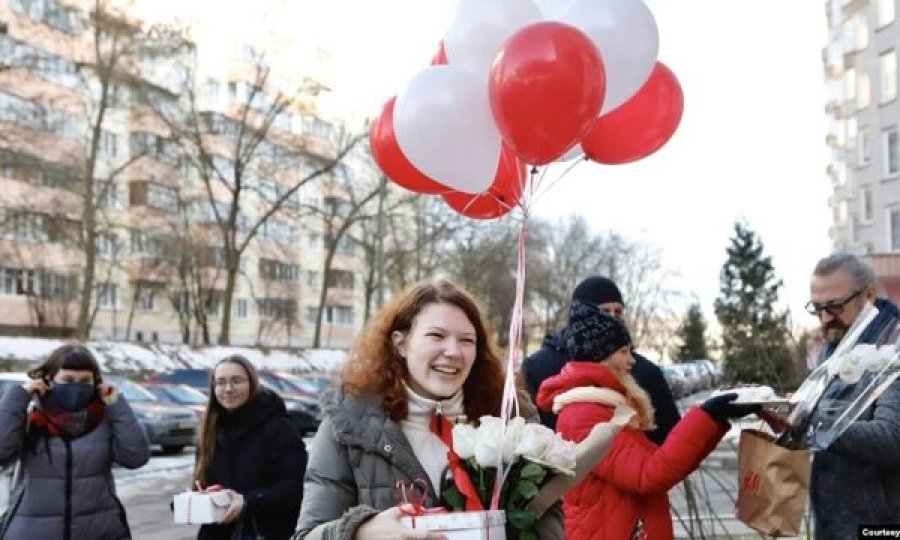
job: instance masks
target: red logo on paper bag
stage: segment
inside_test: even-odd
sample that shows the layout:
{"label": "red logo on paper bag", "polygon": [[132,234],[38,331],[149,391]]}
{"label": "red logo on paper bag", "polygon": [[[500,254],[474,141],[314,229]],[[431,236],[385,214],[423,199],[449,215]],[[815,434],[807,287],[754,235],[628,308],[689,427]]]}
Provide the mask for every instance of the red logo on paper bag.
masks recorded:
{"label": "red logo on paper bag", "polygon": [[744,475],[742,482],[742,487],[746,490],[754,494],[759,493],[761,486],[761,476],[759,472],[755,471],[747,471]]}

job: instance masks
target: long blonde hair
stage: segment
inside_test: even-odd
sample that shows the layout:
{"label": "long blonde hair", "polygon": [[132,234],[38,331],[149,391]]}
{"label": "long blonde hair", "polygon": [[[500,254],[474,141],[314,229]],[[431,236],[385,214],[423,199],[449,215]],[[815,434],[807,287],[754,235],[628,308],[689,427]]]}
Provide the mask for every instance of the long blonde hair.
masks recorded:
{"label": "long blonde hair", "polygon": [[216,370],[221,364],[230,363],[240,365],[247,374],[250,386],[250,392],[248,401],[253,399],[259,391],[260,384],[257,372],[248,359],[240,355],[231,355],[219,361],[210,373],[209,382],[209,392],[206,410],[198,442],[198,457],[195,468],[194,480],[204,483],[207,471],[214,458],[216,433],[219,415],[226,409],[218,402],[215,393],[215,376]]}

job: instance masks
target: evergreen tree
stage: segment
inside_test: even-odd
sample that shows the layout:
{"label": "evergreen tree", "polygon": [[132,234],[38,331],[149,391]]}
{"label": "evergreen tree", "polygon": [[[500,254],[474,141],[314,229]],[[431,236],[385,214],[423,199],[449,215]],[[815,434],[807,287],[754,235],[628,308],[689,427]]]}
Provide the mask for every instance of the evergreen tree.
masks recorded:
{"label": "evergreen tree", "polygon": [[770,257],[764,255],[764,247],[758,236],[745,225],[737,221],[720,277],[720,296],[715,302],[715,312],[722,328],[722,357],[724,361],[726,378],[731,381],[770,384],[776,384],[789,378],[791,371],[791,350],[788,344],[787,312],[776,312],[775,306],[782,283],[776,276]]}
{"label": "evergreen tree", "polygon": [[677,334],[681,342],[675,356],[677,362],[685,362],[700,359],[705,359],[709,358],[706,342],[705,334],[707,326],[702,314],[699,304],[692,304],[688,310]]}

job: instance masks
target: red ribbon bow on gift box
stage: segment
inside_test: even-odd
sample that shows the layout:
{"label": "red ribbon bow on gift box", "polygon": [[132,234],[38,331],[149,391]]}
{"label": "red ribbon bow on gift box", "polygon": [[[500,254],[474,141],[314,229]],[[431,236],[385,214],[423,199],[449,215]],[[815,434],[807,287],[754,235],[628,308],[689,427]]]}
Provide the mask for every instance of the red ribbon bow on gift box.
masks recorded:
{"label": "red ribbon bow on gift box", "polygon": [[419,516],[446,513],[445,509],[441,507],[428,508],[424,507],[427,501],[428,489],[428,485],[422,478],[418,478],[408,483],[398,480],[395,485],[398,492],[399,507],[402,513],[410,517],[412,521],[413,528],[415,528],[415,518]]}

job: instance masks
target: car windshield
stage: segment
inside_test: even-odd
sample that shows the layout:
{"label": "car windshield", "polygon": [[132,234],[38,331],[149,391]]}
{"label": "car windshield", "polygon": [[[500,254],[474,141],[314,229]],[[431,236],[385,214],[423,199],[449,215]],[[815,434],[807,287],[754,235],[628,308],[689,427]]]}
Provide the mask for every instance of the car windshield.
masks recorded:
{"label": "car windshield", "polygon": [[331,383],[331,379],[324,377],[302,377],[291,375],[284,375],[284,377],[303,392],[318,394],[323,390]]}
{"label": "car windshield", "polygon": [[117,387],[125,399],[130,402],[148,402],[157,401],[157,399],[152,393],[140,386],[127,380],[118,380],[110,382]]}
{"label": "car windshield", "polygon": [[186,404],[206,404],[208,397],[201,392],[185,385],[177,385],[166,388],[167,392],[172,395],[175,400],[179,403]]}

